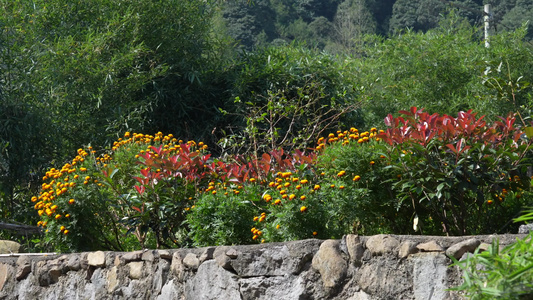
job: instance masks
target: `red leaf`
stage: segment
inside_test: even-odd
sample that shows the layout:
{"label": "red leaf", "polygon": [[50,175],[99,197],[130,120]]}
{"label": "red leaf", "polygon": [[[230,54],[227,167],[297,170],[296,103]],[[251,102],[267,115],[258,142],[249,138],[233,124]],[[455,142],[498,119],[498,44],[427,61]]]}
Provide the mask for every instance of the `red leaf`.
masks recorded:
{"label": "red leaf", "polygon": [[136,185],[134,186],[140,195],[143,195],[145,191],[145,187],[143,186],[138,186]]}
{"label": "red leaf", "polygon": [[446,146],[456,154],[457,154],[457,151],[455,147],[451,144],[447,144]]}

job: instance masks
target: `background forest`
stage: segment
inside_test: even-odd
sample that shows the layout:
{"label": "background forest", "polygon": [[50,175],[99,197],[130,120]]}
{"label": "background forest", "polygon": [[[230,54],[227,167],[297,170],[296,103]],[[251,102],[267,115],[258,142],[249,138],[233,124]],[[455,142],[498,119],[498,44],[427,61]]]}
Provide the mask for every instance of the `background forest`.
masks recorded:
{"label": "background forest", "polygon": [[[155,1],[117,0],[76,1],[58,0],[0,0],[0,220],[34,225],[39,219],[28,200],[41,189],[41,181],[47,169],[67,162],[81,146],[91,146],[101,153],[115,140],[128,132],[162,132],[184,139],[204,141],[218,157],[241,153],[262,153],[281,148],[287,150],[313,148],[318,138],[340,128],[382,126],[386,115],[414,106],[424,107],[427,112],[453,115],[471,109],[490,120],[518,111],[523,125],[529,124],[532,105],[533,60],[531,39],[533,32],[526,23],[533,18],[533,4],[526,0],[463,1],[417,0],[290,0],[218,1],[177,0]],[[482,31],[482,5],[490,2],[493,8],[491,46],[484,47]],[[9,239],[11,232],[2,232]]]}

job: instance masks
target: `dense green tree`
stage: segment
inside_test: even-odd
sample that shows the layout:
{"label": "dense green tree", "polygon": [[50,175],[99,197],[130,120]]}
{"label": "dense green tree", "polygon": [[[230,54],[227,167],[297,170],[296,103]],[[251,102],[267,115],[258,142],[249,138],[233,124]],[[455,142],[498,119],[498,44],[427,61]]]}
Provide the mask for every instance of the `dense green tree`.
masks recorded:
{"label": "dense green tree", "polygon": [[531,23],[533,22],[533,2],[526,0],[517,0],[515,6],[508,12],[504,15],[501,24],[504,28],[508,30],[512,30],[516,29],[520,27],[527,22],[528,26],[528,31],[527,36],[529,39],[533,39],[533,28]]}
{"label": "dense green tree", "polygon": [[334,41],[340,48],[341,53],[351,54],[360,52],[363,41],[364,35],[373,34],[376,30],[376,22],[368,6],[369,1],[361,0],[346,0],[339,5],[334,23],[335,33]]}
{"label": "dense green tree", "polygon": [[[187,92],[203,81],[202,75],[210,69],[209,63],[218,59],[213,40],[210,36],[211,3],[192,0],[142,1],[125,0],[115,1],[106,0],[86,1],[48,0],[22,1],[2,0],[0,18],[1,29],[0,50],[0,79],[4,100],[0,116],[5,125],[0,136],[2,161],[8,173],[2,181],[25,184],[28,173],[38,174],[45,161],[52,156],[61,161],[85,143],[104,145],[126,130],[141,131],[157,128],[171,129],[176,136],[192,137],[197,127],[190,125],[202,115],[198,110],[207,106],[216,113],[216,108]],[[1,199],[6,203],[15,198],[13,185],[8,185]],[[206,88],[203,95],[209,100],[211,89]],[[30,142],[27,152],[20,148]]]}
{"label": "dense green tree", "polygon": [[395,32],[407,29],[408,28],[417,31],[421,30],[425,31],[435,27],[438,24],[439,16],[445,9],[445,5],[438,0],[397,0],[393,6],[393,13],[390,22],[390,31]]}
{"label": "dense green tree", "polygon": [[252,49],[257,43],[257,36],[263,33],[269,42],[277,36],[275,26],[275,11],[272,9],[268,0],[260,0],[249,4],[245,1],[227,2],[222,11],[223,17],[226,21],[227,33],[245,49],[248,50]]}

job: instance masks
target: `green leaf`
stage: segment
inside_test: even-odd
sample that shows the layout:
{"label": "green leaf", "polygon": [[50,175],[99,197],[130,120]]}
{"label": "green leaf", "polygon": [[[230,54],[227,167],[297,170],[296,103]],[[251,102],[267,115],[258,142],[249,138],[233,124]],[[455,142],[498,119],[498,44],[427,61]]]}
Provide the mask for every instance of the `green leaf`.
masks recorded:
{"label": "green leaf", "polygon": [[527,137],[529,138],[527,139],[531,139],[533,136],[533,127],[527,127],[524,129],[524,133],[525,132]]}

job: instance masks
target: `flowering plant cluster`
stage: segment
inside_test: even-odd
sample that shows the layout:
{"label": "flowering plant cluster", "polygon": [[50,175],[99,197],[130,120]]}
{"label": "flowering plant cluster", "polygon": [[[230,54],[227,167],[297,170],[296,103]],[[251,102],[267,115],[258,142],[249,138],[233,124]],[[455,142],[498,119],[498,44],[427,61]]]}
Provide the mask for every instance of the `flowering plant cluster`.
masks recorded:
{"label": "flowering plant cluster", "polygon": [[426,234],[466,234],[497,231],[528,202],[530,181],[526,164],[531,143],[526,134],[514,124],[514,117],[503,118],[490,126],[471,112],[462,112],[455,118],[445,115],[431,114],[413,108],[395,119],[390,114],[385,121],[389,128],[385,130],[372,129],[362,132],[355,128],[330,134],[318,139],[316,148],[309,152],[273,150],[260,156],[240,155],[223,160],[211,157],[206,144],[178,140],[171,135],[126,133],[111,149],[100,154],[90,147],[79,149],[76,157],[60,169],[51,169],[46,174],[40,195],[31,198],[41,219],[38,225],[44,227],[48,237],[63,249],[132,249],[143,247],[197,246],[270,242],[309,238],[339,238],[348,232],[370,234],[385,232],[406,233],[421,231]]}
{"label": "flowering plant cluster", "polygon": [[460,235],[503,231],[503,223],[493,221],[499,218],[508,221],[527,203],[521,199],[525,189],[529,189],[531,180],[528,174],[529,155],[532,142],[522,128],[516,126],[514,116],[505,117],[489,126],[483,117],[477,118],[476,114],[471,112],[460,112],[457,117],[427,113],[414,107],[407,111],[400,111],[401,116],[396,118],[390,115],[384,120],[389,129],[379,135],[387,144],[385,155],[390,169],[402,176],[393,182],[393,189],[397,192],[398,205],[410,207],[413,220],[425,220],[419,223],[418,227],[426,225],[429,232],[441,232]]}

